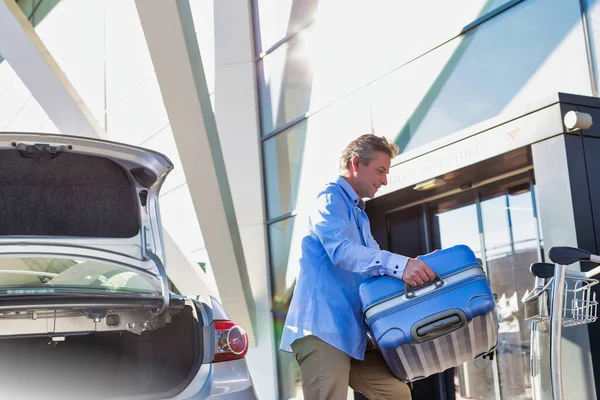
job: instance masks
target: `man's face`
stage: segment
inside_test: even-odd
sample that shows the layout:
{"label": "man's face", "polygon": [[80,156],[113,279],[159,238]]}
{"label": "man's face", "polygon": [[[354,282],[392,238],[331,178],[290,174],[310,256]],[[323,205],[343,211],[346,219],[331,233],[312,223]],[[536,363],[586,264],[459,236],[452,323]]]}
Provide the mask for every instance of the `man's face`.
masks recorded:
{"label": "man's face", "polygon": [[366,166],[359,158],[357,162],[353,160],[353,167],[357,194],[362,198],[373,198],[378,190],[382,185],[387,185],[387,175],[389,172],[391,161],[390,156],[383,152],[375,152],[375,158]]}

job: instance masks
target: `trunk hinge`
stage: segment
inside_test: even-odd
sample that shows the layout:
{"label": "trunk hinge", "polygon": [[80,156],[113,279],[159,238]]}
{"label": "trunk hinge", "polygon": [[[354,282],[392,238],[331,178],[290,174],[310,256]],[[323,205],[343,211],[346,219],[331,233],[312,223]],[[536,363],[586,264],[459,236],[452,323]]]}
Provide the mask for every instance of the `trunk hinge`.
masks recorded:
{"label": "trunk hinge", "polygon": [[168,284],[168,280],[164,266],[160,258],[150,251],[146,251],[146,255],[156,264],[158,271],[160,275],[161,283],[161,289],[163,301],[162,305],[159,309],[155,311],[155,316],[159,316],[163,314],[168,309],[169,305],[170,296]]}

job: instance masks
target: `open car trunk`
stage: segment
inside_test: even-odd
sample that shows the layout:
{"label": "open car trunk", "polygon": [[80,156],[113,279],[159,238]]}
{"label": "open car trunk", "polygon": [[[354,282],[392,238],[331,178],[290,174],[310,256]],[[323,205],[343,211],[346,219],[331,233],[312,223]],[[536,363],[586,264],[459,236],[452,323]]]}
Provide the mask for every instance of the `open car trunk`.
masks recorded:
{"label": "open car trunk", "polygon": [[90,399],[135,396],[140,399],[166,398],[174,396],[186,387],[199,369],[202,361],[202,323],[192,302],[171,296],[169,292],[159,207],[160,187],[173,166],[165,155],[149,150],[112,142],[71,136],[28,133],[0,133],[0,305],[0,399]]}
{"label": "open car trunk", "polygon": [[119,261],[152,274],[166,285],[165,261],[158,199],[163,181],[174,166],[164,155],[149,150],[112,142],[59,135],[12,133],[0,135],[0,220],[0,254],[15,253],[15,243],[34,253],[91,255],[103,251],[97,257],[115,261],[124,256],[128,261]]}
{"label": "open car trunk", "polygon": [[[175,312],[169,311],[172,315],[169,323],[160,328],[137,334],[127,330],[96,332],[81,334],[60,334],[0,339],[0,389],[3,398],[44,399],[90,399],[135,396],[145,399],[174,396],[185,387],[197,372],[202,360],[201,329],[190,304]],[[0,319],[17,316],[0,315]]]}

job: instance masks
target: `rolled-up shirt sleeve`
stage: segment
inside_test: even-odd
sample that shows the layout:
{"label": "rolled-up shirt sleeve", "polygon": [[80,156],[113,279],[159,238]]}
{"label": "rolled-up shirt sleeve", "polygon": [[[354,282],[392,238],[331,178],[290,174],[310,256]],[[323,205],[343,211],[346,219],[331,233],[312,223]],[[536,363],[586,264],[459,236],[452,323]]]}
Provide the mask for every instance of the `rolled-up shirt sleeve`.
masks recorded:
{"label": "rolled-up shirt sleeve", "polygon": [[348,210],[345,202],[338,193],[324,192],[317,198],[317,203],[309,214],[312,230],[319,239],[334,266],[355,273],[370,275],[386,275],[401,279],[409,258],[401,255],[381,250],[373,238],[369,237],[366,246],[353,240],[353,231],[359,229],[353,216],[348,214]]}

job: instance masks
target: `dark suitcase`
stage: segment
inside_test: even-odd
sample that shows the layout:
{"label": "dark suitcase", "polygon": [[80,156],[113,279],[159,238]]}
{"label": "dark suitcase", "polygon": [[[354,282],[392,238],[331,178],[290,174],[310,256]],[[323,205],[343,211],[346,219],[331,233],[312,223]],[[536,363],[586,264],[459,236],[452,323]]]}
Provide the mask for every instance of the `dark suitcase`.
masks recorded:
{"label": "dark suitcase", "polygon": [[483,269],[471,249],[463,244],[418,257],[431,267],[437,276],[435,281],[418,288],[411,288],[401,280],[386,276],[373,278],[364,282],[360,288],[360,296],[366,321],[377,345],[388,365],[397,378],[405,382],[414,381],[462,364],[493,351],[497,345],[498,323],[494,298]]}

